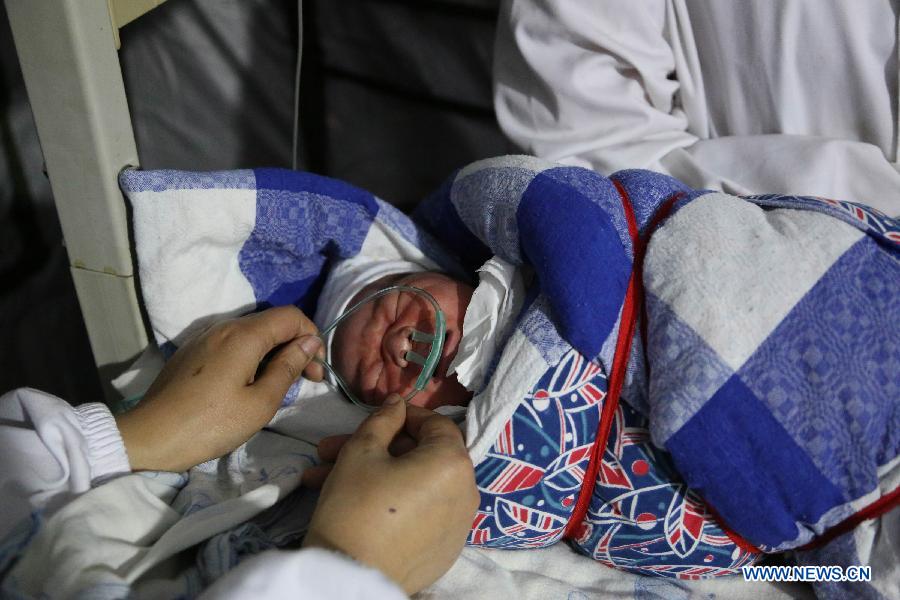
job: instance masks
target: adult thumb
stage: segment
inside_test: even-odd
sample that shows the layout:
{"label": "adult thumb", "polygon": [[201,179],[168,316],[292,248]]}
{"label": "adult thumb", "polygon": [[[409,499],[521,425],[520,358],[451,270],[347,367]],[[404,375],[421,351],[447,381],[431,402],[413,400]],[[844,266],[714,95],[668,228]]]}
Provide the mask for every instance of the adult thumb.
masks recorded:
{"label": "adult thumb", "polygon": [[287,344],[277,352],[265,367],[262,374],[252,386],[274,401],[280,402],[290,387],[300,376],[303,371],[311,361],[321,346],[321,339],[315,335],[306,335]]}
{"label": "adult thumb", "polygon": [[406,416],[406,403],[398,394],[392,394],[386,398],[381,407],[364,421],[350,439],[348,445],[368,450],[376,448],[387,452],[390,443],[403,428]]}

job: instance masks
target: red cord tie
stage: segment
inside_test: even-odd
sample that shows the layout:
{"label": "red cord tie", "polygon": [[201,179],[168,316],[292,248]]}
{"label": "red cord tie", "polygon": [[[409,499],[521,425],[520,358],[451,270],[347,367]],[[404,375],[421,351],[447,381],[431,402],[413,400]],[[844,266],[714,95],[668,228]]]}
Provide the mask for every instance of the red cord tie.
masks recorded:
{"label": "red cord tie", "polygon": [[633,248],[633,268],[626,291],[612,366],[608,382],[608,389],[588,464],[575,506],[565,529],[564,538],[577,540],[584,532],[583,521],[589,507],[593,489],[602,463],[602,455],[607,445],[613,421],[619,404],[620,394],[623,387],[639,312],[643,305],[642,270],[646,242],[659,223],[669,214],[673,205],[684,193],[675,194],[662,204],[648,227],[646,239],[641,240],[634,210],[627,192],[619,182],[614,182],[621,199]]}

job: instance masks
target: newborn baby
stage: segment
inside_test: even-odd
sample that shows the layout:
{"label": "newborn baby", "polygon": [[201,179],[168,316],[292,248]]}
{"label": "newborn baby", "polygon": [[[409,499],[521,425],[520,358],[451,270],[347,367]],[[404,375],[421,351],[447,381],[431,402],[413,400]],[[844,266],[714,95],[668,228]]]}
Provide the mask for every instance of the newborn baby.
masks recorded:
{"label": "newborn baby", "polygon": [[[388,294],[367,303],[338,326],[331,341],[331,363],[360,400],[371,405],[380,405],[389,393],[411,389],[423,367],[405,360],[406,352],[412,350],[427,357],[431,342],[414,342],[409,337],[413,329],[431,333],[434,328],[434,310],[425,298],[412,294]],[[383,276],[366,285],[349,300],[345,308],[351,307],[368,296],[389,286],[400,285],[417,287],[431,294],[439,304],[446,318],[446,334],[441,356],[430,382],[411,399],[409,403],[431,409],[448,405],[465,405],[473,395],[457,381],[456,375],[447,375],[448,368],[456,354],[462,334],[464,316],[474,291],[471,286],[436,272],[424,271],[415,273],[400,273]]]}

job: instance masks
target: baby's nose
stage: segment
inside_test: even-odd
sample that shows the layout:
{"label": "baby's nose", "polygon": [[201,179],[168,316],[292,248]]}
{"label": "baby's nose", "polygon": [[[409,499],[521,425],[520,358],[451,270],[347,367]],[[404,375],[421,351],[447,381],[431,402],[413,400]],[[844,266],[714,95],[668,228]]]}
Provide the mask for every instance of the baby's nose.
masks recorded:
{"label": "baby's nose", "polygon": [[410,337],[414,328],[410,327],[405,327],[394,330],[388,333],[383,340],[383,344],[384,348],[391,360],[401,368],[405,368],[409,363],[406,358],[406,353],[412,349],[412,342]]}

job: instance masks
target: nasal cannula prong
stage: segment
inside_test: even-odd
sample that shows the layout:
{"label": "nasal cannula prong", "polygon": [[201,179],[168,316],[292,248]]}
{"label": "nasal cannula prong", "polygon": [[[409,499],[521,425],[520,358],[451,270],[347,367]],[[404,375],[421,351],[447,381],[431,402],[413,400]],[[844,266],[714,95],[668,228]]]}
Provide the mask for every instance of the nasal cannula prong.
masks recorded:
{"label": "nasal cannula prong", "polygon": [[415,363],[424,366],[426,363],[426,358],[417,353],[413,351],[407,351],[404,356],[407,361]]}
{"label": "nasal cannula prong", "polygon": [[429,342],[433,341],[435,336],[416,330],[413,330],[409,337],[414,341],[421,342]]}

